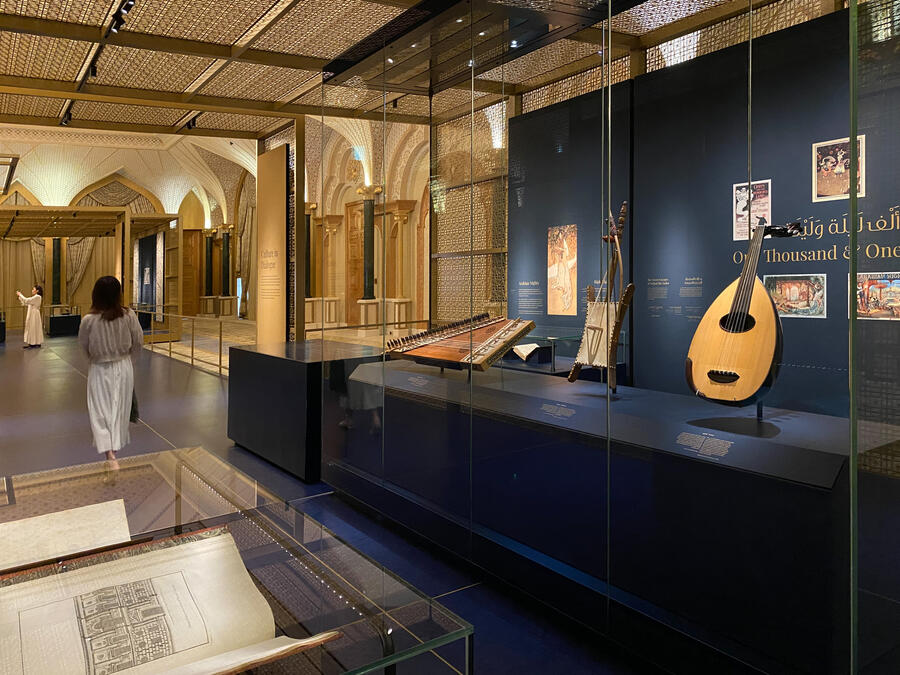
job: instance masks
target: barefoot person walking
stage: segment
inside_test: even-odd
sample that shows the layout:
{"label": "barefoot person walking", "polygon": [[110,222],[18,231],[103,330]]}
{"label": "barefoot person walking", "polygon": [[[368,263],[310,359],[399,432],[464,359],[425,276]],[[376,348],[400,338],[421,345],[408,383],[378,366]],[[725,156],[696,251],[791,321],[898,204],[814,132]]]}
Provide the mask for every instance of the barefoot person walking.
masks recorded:
{"label": "barefoot person walking", "polygon": [[21,304],[27,308],[25,323],[24,340],[24,348],[28,348],[41,347],[43,340],[43,334],[40,307],[41,309],[43,290],[40,285],[35,285],[32,290],[32,295],[27,297],[17,289],[16,294]]}
{"label": "barefoot person walking", "polygon": [[91,311],[80,322],[79,341],[90,361],[87,388],[87,402],[94,443],[98,453],[105,453],[111,470],[118,470],[116,453],[130,441],[129,425],[132,403],[134,378],[131,356],[140,352],[143,344],[143,333],[135,313],[123,306],[121,285],[115,277],[105,276],[98,279],[93,287]]}

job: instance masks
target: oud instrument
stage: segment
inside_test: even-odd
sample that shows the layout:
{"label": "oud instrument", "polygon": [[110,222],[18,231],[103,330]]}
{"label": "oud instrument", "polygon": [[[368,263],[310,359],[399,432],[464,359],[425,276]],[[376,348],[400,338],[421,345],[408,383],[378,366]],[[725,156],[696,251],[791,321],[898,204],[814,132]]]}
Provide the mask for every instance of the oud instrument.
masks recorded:
{"label": "oud instrument", "polygon": [[[567,379],[571,382],[576,382],[583,366],[588,366],[607,369],[607,382],[612,392],[616,390],[616,371],[618,343],[623,323],[634,294],[634,286],[630,283],[623,289],[624,262],[621,250],[620,237],[624,230],[627,214],[627,202],[623,202],[617,224],[610,213],[608,218],[609,232],[603,239],[610,244],[611,251],[607,267],[607,271],[599,299],[593,286],[588,286],[587,293],[588,297],[585,326],[581,343],[573,366]],[[614,299],[612,289],[616,282],[618,278],[618,299]]]}
{"label": "oud instrument", "polygon": [[723,290],[703,316],[696,330],[688,352],[685,367],[687,383],[698,396],[728,405],[744,405],[754,402],[766,393],[777,377],[782,348],[782,325],[775,306],[767,290],[756,275],[764,239],[767,234],[778,237],[796,236],[800,233],[799,222],[779,227],[767,226],[761,217],[753,235],[740,277]]}
{"label": "oud instrument", "polygon": [[485,371],[508,351],[523,337],[536,327],[533,322],[519,319],[492,318],[486,313],[465,320],[459,321],[434,329],[392,340],[387,343],[387,356],[394,359],[399,358],[408,359],[422,364],[459,369],[471,366],[474,370]]}

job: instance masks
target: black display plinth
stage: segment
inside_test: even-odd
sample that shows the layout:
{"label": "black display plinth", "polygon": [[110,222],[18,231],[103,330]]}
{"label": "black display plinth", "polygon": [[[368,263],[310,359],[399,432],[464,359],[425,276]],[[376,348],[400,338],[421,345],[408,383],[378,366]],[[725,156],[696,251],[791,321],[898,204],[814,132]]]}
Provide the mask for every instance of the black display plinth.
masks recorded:
{"label": "black display plinth", "polygon": [[75,314],[64,314],[62,315],[56,315],[49,317],[48,335],[56,337],[61,336],[73,336],[78,335],[81,319],[81,315]]}
{"label": "black display plinth", "polygon": [[229,382],[228,435],[231,440],[307,482],[320,481],[321,454],[322,366],[323,362],[333,371],[341,370],[346,362],[354,367],[365,360],[379,357],[380,352],[366,346],[329,342],[308,341],[304,342],[231,347],[229,353]]}
{"label": "black display plinth", "polygon": [[0,343],[5,343],[6,337],[6,325],[5,320],[0,320]]}
{"label": "black display plinth", "polygon": [[466,374],[403,362],[388,362],[385,367],[362,364],[350,375],[350,384],[384,391],[383,418],[397,420],[376,433],[368,428],[346,435],[345,448],[325,457],[322,477],[329,484],[590,625],[629,642],[634,636],[618,634],[631,620],[607,621],[608,598],[618,607],[616,616],[644,616],[769,672],[829,673],[846,661],[848,564],[847,419],[768,408],[760,423],[754,407],[736,410],[693,397],[622,387],[608,404],[605,384],[493,368],[466,381]]}

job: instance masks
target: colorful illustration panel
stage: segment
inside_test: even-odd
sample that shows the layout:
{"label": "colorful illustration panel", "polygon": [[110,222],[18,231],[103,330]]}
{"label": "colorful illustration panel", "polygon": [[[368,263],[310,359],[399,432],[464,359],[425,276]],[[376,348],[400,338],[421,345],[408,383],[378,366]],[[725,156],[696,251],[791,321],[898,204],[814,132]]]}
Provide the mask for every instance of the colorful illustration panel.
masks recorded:
{"label": "colorful illustration panel", "polygon": [[857,315],[858,319],[881,320],[900,320],[900,272],[881,273],[877,272],[857,273],[856,295],[857,309]]}
{"label": "colorful illustration panel", "polygon": [[548,315],[577,316],[578,293],[577,288],[578,281],[577,270],[577,225],[571,225],[548,227],[547,250],[547,311]]}
{"label": "colorful illustration panel", "polygon": [[[850,191],[850,145],[849,138],[844,138],[812,144],[812,201],[816,202],[849,199]],[[861,134],[858,138],[859,167],[858,188],[858,197],[865,197],[866,179],[866,167],[865,136]]]}
{"label": "colorful illustration panel", "polygon": [[763,282],[772,298],[780,317],[785,318],[827,318],[826,294],[826,274],[792,274],[790,275],[764,275]]}

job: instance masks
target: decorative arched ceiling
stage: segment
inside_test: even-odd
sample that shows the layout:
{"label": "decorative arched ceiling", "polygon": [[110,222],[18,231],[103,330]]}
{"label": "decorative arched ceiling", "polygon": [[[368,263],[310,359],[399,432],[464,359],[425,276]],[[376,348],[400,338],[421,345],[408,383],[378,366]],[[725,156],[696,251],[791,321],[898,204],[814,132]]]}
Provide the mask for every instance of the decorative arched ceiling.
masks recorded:
{"label": "decorative arched ceiling", "polygon": [[[88,186],[114,174],[120,175],[152,193],[161,203],[166,212],[175,213],[189,191],[194,191],[203,205],[207,225],[212,225],[212,211],[218,207],[225,223],[231,218],[227,189],[219,175],[232,174],[222,168],[232,163],[238,171],[243,167],[255,174],[255,143],[251,140],[100,132],[77,130],[0,126],[0,152],[20,155],[15,177],[42,205],[66,206]],[[221,158],[216,167],[210,166],[209,157]]]}

